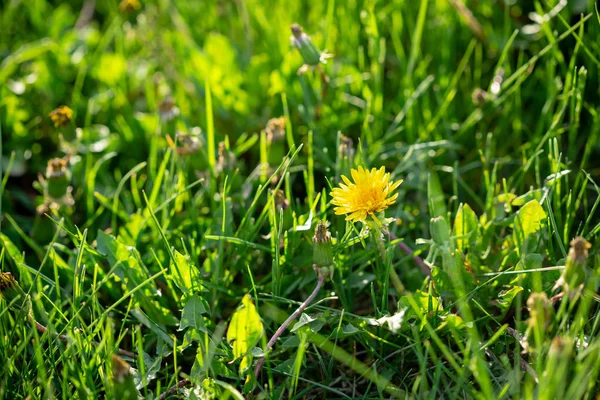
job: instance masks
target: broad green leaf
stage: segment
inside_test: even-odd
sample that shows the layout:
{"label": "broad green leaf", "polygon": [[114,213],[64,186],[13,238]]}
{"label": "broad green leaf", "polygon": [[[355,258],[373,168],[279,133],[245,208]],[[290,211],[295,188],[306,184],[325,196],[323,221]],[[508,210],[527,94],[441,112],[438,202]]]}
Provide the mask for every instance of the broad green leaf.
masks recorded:
{"label": "broad green leaf", "polygon": [[546,214],[542,206],[536,200],[532,200],[527,203],[518,211],[515,226],[518,229],[525,239],[530,235],[536,233],[541,229],[543,221],[546,219]]}
{"label": "broad green leaf", "polygon": [[188,292],[194,289],[194,283],[192,275],[192,271],[194,267],[190,259],[176,250],[174,250],[174,254],[175,262],[171,262],[170,267],[170,273],[175,283],[183,292]]}
{"label": "broad green leaf", "polygon": [[515,244],[520,247],[521,251],[524,253],[528,253],[530,249],[529,245],[533,235],[535,235],[542,227],[547,215],[542,207],[537,200],[532,200],[527,203],[517,212],[514,224],[515,236]]}
{"label": "broad green leaf", "polygon": [[201,298],[197,295],[194,295],[188,299],[182,312],[182,315],[178,331],[181,331],[188,327],[191,327],[199,331],[207,332],[205,324],[204,325],[203,314],[207,314],[207,310]]}
{"label": "broad green leaf", "polygon": [[454,235],[457,236],[457,246],[462,251],[469,247],[470,237],[472,234],[478,230],[478,221],[477,216],[468,204],[461,204],[454,221]]}
{"label": "broad green leaf", "polygon": [[244,357],[240,366],[240,373],[250,364],[250,357],[249,352],[258,342],[263,333],[263,327],[262,322],[255,306],[251,300],[250,295],[245,295],[240,306],[234,313],[227,332],[227,339],[233,350],[233,360],[237,360],[241,357]]}

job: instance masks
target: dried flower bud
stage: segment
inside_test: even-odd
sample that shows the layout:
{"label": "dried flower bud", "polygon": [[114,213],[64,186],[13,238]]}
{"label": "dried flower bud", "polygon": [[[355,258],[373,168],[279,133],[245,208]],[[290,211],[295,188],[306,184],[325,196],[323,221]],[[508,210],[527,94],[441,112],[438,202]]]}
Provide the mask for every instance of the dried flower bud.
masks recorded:
{"label": "dried flower bud", "polygon": [[325,63],[325,54],[321,54],[321,53],[312,42],[311,38],[304,32],[301,26],[297,24],[293,24],[291,27],[292,35],[290,39],[291,44],[298,49],[304,61],[305,65],[311,66],[315,66],[322,62]]}
{"label": "dried flower bud", "polygon": [[125,361],[116,355],[112,355],[112,369],[115,397],[116,398],[127,400],[132,400],[137,399],[138,395],[133,375],[131,372],[131,366]]}
{"label": "dried flower bud", "polygon": [[65,126],[71,121],[73,116],[73,112],[70,108],[65,105],[63,105],[50,112],[49,116],[54,124],[55,127]]}
{"label": "dried flower bud", "polygon": [[4,293],[7,290],[14,289],[17,285],[17,283],[11,273],[0,273],[0,295]]}
{"label": "dried flower bud", "polygon": [[276,193],[274,198],[276,210],[279,211],[284,210],[288,208],[290,204],[288,200],[285,196],[284,190],[278,189]]}
{"label": "dried flower bud", "polygon": [[4,273],[0,273],[0,297],[6,300],[10,305],[12,311],[17,312],[22,311],[28,317],[32,315],[32,307],[30,298],[22,289],[11,273],[8,272]]}
{"label": "dried flower bud", "polygon": [[233,152],[227,149],[225,142],[221,141],[218,145],[218,158],[217,163],[215,167],[216,172],[219,173],[227,169],[231,169],[235,166],[236,162],[236,158]]}
{"label": "dried flower bud", "polygon": [[176,135],[177,141],[177,145],[176,150],[179,155],[186,155],[193,154],[199,151],[201,146],[201,142],[198,136],[191,135],[179,132]]}
{"label": "dried flower bud", "polygon": [[340,132],[338,132],[340,138],[338,150],[339,154],[344,158],[349,158],[347,159],[352,160],[354,156],[355,152],[352,139],[344,135]]}
{"label": "dried flower bud", "polygon": [[480,88],[475,88],[472,93],[472,100],[475,105],[480,106],[487,102],[489,98],[489,94],[484,90]]}
{"label": "dried flower bud", "polygon": [[68,156],[64,158],[55,158],[48,161],[46,172],[46,192],[51,198],[59,200],[69,194],[69,186],[71,178],[71,173],[68,167],[69,159]]}
{"label": "dried flower bud", "polygon": [[159,111],[160,117],[164,122],[168,122],[172,120],[179,115],[180,111],[178,107],[176,106],[174,101],[172,97],[168,96],[159,104]]}
{"label": "dried flower bud", "polygon": [[530,317],[528,321],[529,328],[541,327],[545,331],[549,328],[550,324],[553,319],[554,310],[550,301],[544,292],[534,292],[529,297],[527,301],[527,305]]}
{"label": "dried flower bud", "polygon": [[580,268],[585,267],[589,254],[589,249],[591,248],[591,244],[582,237],[577,237],[570,242],[571,247],[568,254],[567,261],[567,266],[575,267],[576,266]]}
{"label": "dried flower bud", "polygon": [[277,118],[273,118],[268,121],[265,128],[265,132],[267,133],[267,138],[269,142],[277,141],[283,138],[285,134],[285,128],[286,122],[285,117],[281,117]]}
{"label": "dried flower bud", "polygon": [[[331,267],[333,263],[333,256],[331,240],[331,235],[327,229],[327,225],[324,221],[319,221],[315,230],[313,241],[313,261],[315,268]],[[329,269],[327,272],[332,273]]]}
{"label": "dried flower bud", "polygon": [[587,267],[587,263],[589,255],[589,249],[591,248],[591,244],[582,237],[577,237],[570,242],[571,246],[567,256],[565,269],[553,289],[563,286],[567,292],[571,291],[580,287],[591,274]]}
{"label": "dried flower bud", "polygon": [[550,359],[568,359],[571,357],[573,348],[573,342],[571,339],[562,337],[555,337],[552,341],[550,347],[548,355]]}
{"label": "dried flower bud", "polygon": [[141,9],[141,4],[139,0],[123,0],[119,3],[119,7],[120,11],[125,13],[128,12],[136,11],[140,9]]}
{"label": "dried flower bud", "polygon": [[55,179],[60,178],[68,174],[68,170],[67,167],[68,163],[68,159],[58,158],[54,158],[49,160],[47,164],[46,175],[46,179]]}

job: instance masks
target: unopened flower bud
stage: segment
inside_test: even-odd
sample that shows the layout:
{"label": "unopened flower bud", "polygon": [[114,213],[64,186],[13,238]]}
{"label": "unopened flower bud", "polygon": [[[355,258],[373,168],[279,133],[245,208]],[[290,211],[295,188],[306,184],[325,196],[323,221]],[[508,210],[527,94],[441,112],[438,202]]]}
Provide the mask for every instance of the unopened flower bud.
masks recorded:
{"label": "unopened flower bud", "polygon": [[445,244],[450,242],[450,229],[448,224],[444,217],[436,217],[431,219],[430,224],[431,235],[435,243],[440,246],[444,246]]}
{"label": "unopened flower bud", "polygon": [[62,105],[51,112],[49,115],[55,127],[65,126],[71,121],[73,116],[73,112],[70,108],[65,105]]}
{"label": "unopened flower bud", "polygon": [[301,26],[297,24],[293,24],[291,27],[292,35],[290,39],[291,44],[298,49],[303,59],[305,64],[311,66],[315,66],[322,62],[322,57],[320,52],[312,42],[311,38],[304,32]]}
{"label": "unopened flower bud", "polygon": [[330,267],[333,263],[333,256],[331,240],[331,235],[327,229],[327,224],[320,220],[315,230],[313,241],[313,262],[315,267],[318,268]]}

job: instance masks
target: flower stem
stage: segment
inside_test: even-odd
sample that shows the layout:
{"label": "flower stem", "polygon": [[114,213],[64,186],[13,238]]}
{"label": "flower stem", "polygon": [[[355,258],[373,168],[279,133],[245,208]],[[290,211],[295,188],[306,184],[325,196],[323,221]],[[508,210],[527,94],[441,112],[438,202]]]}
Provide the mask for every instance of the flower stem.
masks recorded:
{"label": "flower stem", "polygon": [[[372,235],[384,264],[385,265],[387,258],[383,234],[384,230],[387,231],[375,215],[372,215],[374,223],[370,224],[369,225],[372,230]],[[393,265],[390,265],[389,272],[391,282],[394,287],[399,295],[403,294],[406,290],[394,268]]]}
{"label": "flower stem", "polygon": [[[420,256],[414,255],[414,251],[407,245],[403,242],[399,242],[397,245],[404,254],[413,256],[412,259],[414,263],[418,266],[425,275],[431,276],[431,271],[430,269]],[[397,240],[397,236],[390,232],[389,235],[392,240]]]}
{"label": "flower stem", "polygon": [[[316,287],[307,299],[299,306],[297,310],[286,319],[271,338],[266,346],[265,353],[269,351],[273,346],[277,339],[282,335],[286,328],[290,325],[292,321],[296,319],[316,297],[323,285],[325,278],[324,274],[319,273],[318,277],[318,281]],[[258,360],[254,372],[257,379],[261,369],[265,361],[265,355]]]}
{"label": "flower stem", "polygon": [[158,399],[163,400],[169,397],[177,392],[177,391],[185,386],[189,385],[192,382],[188,379],[182,379],[175,385],[170,388],[165,392],[160,395]]}

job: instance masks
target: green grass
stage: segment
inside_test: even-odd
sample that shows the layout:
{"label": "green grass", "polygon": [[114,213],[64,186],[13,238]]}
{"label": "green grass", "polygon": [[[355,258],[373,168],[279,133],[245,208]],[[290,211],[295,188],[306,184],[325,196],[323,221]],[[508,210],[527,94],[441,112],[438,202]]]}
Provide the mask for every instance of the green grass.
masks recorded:
{"label": "green grass", "polygon": [[[36,2],[4,1],[0,6],[0,84],[1,180],[0,271],[13,274],[25,294],[5,289],[0,304],[0,399],[155,398],[173,393],[171,398],[367,399],[374,398],[593,398],[600,389],[600,298],[596,293],[599,271],[600,133],[600,17],[592,0],[568,1],[439,0],[417,1],[148,1],[127,12],[115,1]],[[403,183],[385,217],[396,219],[382,243],[362,226],[334,214],[330,192],[354,166],[383,167]],[[313,267],[313,233],[318,221],[329,222],[335,271],[315,300],[275,343],[257,380],[252,372],[274,332],[312,292],[318,280]],[[290,44],[291,24],[300,23],[317,47],[334,55],[321,69],[298,74],[303,56]],[[63,181],[46,176],[49,159],[70,154]],[[55,128],[48,114],[63,104],[73,109],[72,122]],[[60,207],[40,208],[55,191],[66,194]],[[576,235],[592,243],[588,253],[570,248]],[[272,128],[267,121],[284,116],[286,127]],[[571,287],[553,288],[562,275]]]}

